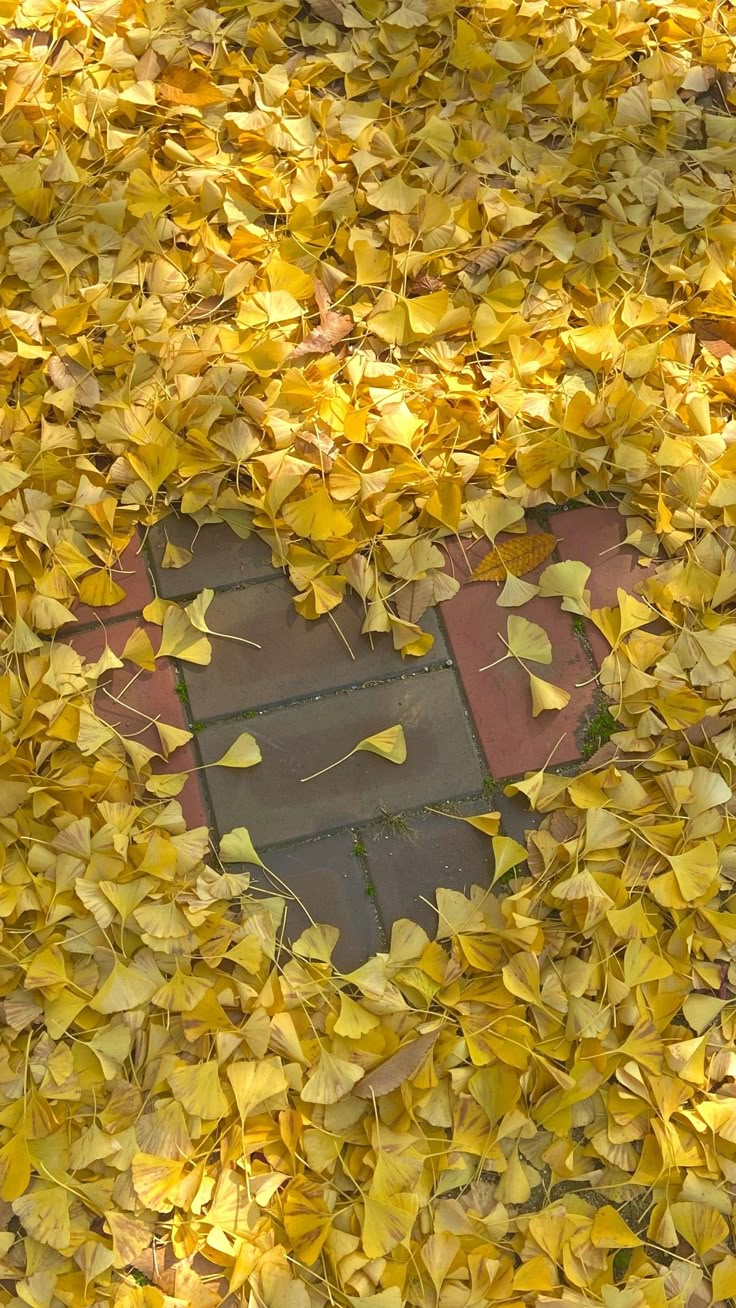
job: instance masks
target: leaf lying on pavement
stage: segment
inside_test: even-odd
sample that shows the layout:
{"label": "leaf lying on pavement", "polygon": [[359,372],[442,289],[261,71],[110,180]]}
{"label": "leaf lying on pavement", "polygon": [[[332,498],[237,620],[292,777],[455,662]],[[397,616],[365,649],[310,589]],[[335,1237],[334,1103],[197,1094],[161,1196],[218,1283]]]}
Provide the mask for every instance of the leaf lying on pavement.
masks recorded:
{"label": "leaf lying on pavement", "polygon": [[557,538],[550,533],[530,533],[520,537],[515,537],[495,546],[476,566],[471,575],[472,581],[503,581],[509,573],[518,577],[530,572],[552,553],[557,543]]}
{"label": "leaf lying on pavement", "polygon": [[387,760],[397,764],[403,764],[407,756],[406,742],[402,725],[395,725],[362,740],[347,754],[328,766],[301,780],[308,781],[321,775],[344,762],[358,752],[363,751],[374,753]]}

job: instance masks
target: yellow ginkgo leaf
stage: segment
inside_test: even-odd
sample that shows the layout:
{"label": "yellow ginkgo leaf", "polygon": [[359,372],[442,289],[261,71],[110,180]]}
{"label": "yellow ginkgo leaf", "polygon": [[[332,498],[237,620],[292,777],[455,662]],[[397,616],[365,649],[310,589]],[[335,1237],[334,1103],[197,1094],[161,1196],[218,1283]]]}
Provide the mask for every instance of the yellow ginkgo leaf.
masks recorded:
{"label": "yellow ginkgo leaf", "polygon": [[71,1242],[70,1202],[72,1196],[66,1188],[57,1185],[37,1187],[13,1201],[12,1205],[13,1211],[20,1220],[27,1234],[41,1245],[45,1245],[60,1252],[67,1250]]}
{"label": "yellow ginkgo leaf", "polygon": [[125,598],[125,590],[115,582],[107,571],[101,570],[84,577],[79,586],[79,600],[93,608],[108,607],[115,605]]}
{"label": "yellow ginkgo leaf", "polygon": [[499,594],[495,600],[498,607],[520,607],[538,594],[539,587],[509,573]]}
{"label": "yellow ginkgo leaf", "polygon": [[372,752],[396,764],[401,764],[406,761],[407,753],[406,742],[402,725],[395,725],[361,740],[355,747],[355,752],[362,751]]}
{"label": "yellow ginkgo leaf", "polygon": [[670,1213],[676,1230],[701,1257],[710,1252],[714,1247],[727,1239],[729,1235],[729,1227],[723,1216],[713,1208],[695,1202],[678,1202],[670,1205]]}
{"label": "yellow ginkgo leaf", "polygon": [[282,1067],[281,1060],[277,1058],[255,1060],[241,1060],[231,1063],[227,1069],[227,1075],[233,1090],[237,1107],[241,1120],[244,1124],[251,1115],[272,1106],[272,1101],[279,1100],[278,1107],[284,1106],[283,1097],[288,1087],[288,1082]]}
{"label": "yellow ginkgo leaf", "polygon": [[736,1256],[727,1253],[714,1268],[712,1272],[713,1302],[725,1301],[736,1297]]}
{"label": "yellow ginkgo leaf", "polygon": [[223,756],[213,762],[210,766],[216,766],[234,768],[247,768],[258,764],[262,759],[261,751],[255,738],[249,732],[244,732],[233,742]]}
{"label": "yellow ginkgo leaf", "polygon": [[326,767],[302,779],[302,781],[308,781],[319,776],[344,762],[358,752],[363,751],[374,753],[396,764],[403,764],[407,756],[407,748],[402,725],[396,725],[374,734],[362,740],[347,754]]}
{"label": "yellow ginkgo leaf", "polygon": [[334,1029],[337,1034],[352,1039],[359,1039],[371,1030],[380,1025],[380,1019],[349,996],[344,993],[340,997],[340,1012],[335,1022]]}
{"label": "yellow ginkgo leaf", "polygon": [[260,649],[260,645],[244,637],[212,630],[206,622],[206,613],[214,598],[214,590],[205,587],[185,608],[185,612],[194,628],[207,635],[218,637],[222,639],[228,639]]}
{"label": "yellow ginkgo leaf", "polygon": [[163,757],[167,759],[174,752],[192,739],[192,733],[186,730],[156,720],[156,728],[161,744]]}
{"label": "yellow ginkgo leaf", "polygon": [[168,773],[153,774],[146,780],[146,791],[160,798],[173,798],[180,794],[188,778],[189,773]]}
{"label": "yellow ginkgo leaf", "polygon": [[529,674],[532,699],[532,712],[534,717],[538,716],[543,710],[561,710],[569,703],[571,697],[569,692],[533,674]]}
{"label": "yellow ginkgo leaf", "polygon": [[320,487],[317,491],[303,499],[294,501],[284,508],[284,516],[287,523],[299,536],[318,541],[343,538],[350,532],[352,525],[350,517],[335,504],[324,487]]}
{"label": "yellow ginkgo leaf", "polygon": [[219,1067],[216,1060],[192,1064],[183,1064],[168,1073],[168,1081],[174,1098],[180,1103],[187,1113],[197,1117],[209,1120],[221,1118],[228,1111],[228,1101],[223,1091],[219,1076]]}
{"label": "yellow ginkgo leaf", "polygon": [[31,1163],[27,1141],[22,1130],[16,1130],[0,1149],[0,1198],[7,1202],[17,1199],[27,1190],[31,1175]]}
{"label": "yellow ginkgo leaf", "polygon": [[492,842],[495,864],[493,879],[493,885],[512,868],[527,860],[527,852],[524,846],[512,838],[504,835],[493,835]]}
{"label": "yellow ginkgo leaf", "polygon": [[542,627],[520,616],[512,615],[507,619],[507,643],[509,651],[518,659],[531,661],[547,665],[552,662],[552,649],[550,640]]}
{"label": "yellow ginkgo leaf", "polygon": [[222,836],[219,847],[220,857],[223,863],[241,863],[254,864],[266,868],[254,847],[249,833],[246,827],[237,827]]}
{"label": "yellow ginkgo leaf", "polygon": [[178,569],[184,567],[192,560],[193,556],[192,552],[188,549],[176,545],[167,539],[161,562],[161,567],[169,569]]}
{"label": "yellow ginkgo leaf", "polygon": [[586,601],[586,586],[591,573],[591,568],[581,561],[569,560],[564,562],[548,565],[541,574],[539,581],[539,593],[543,596],[559,596],[563,598],[562,608],[576,613],[585,614],[589,611],[589,605]]}
{"label": "yellow ginkgo leaf", "polygon": [[368,1258],[382,1258],[409,1237],[419,1208],[419,1194],[404,1192],[399,1192],[383,1200],[365,1196],[364,1203],[364,1216],[362,1228],[362,1244]]}
{"label": "yellow ginkgo leaf", "polygon": [[324,1047],[320,1054],[316,1067],[306,1082],[301,1092],[301,1097],[305,1102],[325,1105],[334,1104],[346,1096],[363,1075],[363,1069],[357,1064],[332,1054]]}
{"label": "yellow ginkgo leaf", "polygon": [[133,965],[127,965],[117,959],[106,980],[99,988],[90,1003],[90,1007],[100,1014],[108,1014],[127,1012],[147,1004],[159,986],[163,978]]}
{"label": "yellow ginkgo leaf", "polygon": [[194,627],[186,613],[177,607],[168,607],[163,615],[163,631],[157,657],[167,656],[201,665],[209,665],[212,655],[212,649],[209,640]]}
{"label": "yellow ginkgo leaf", "polygon": [[715,843],[711,840],[705,840],[678,855],[670,855],[669,860],[681,893],[684,899],[691,902],[709,893],[712,887],[718,871],[718,855]]}
{"label": "yellow ginkgo leaf", "polygon": [[609,1205],[605,1205],[596,1212],[590,1234],[591,1242],[596,1248],[615,1249],[635,1248],[641,1246],[642,1241],[630,1228],[618,1212]]}
{"label": "yellow ginkgo leaf", "polygon": [[132,662],[146,671],[155,671],[155,658],[153,648],[147,632],[142,628],[135,628],[126,642],[121,653],[121,658]]}
{"label": "yellow ginkgo leaf", "polygon": [[325,1198],[325,1187],[320,1181],[297,1175],[289,1182],[283,1201],[283,1216],[284,1226],[297,1258],[309,1267],[316,1261],[331,1230],[332,1216]]}
{"label": "yellow ginkgo leaf", "polygon": [[489,492],[477,498],[470,500],[467,505],[468,516],[484,533],[491,542],[495,541],[496,536],[502,531],[508,530],[513,524],[523,521],[524,515],[523,507],[517,501],[511,500],[497,493]]}

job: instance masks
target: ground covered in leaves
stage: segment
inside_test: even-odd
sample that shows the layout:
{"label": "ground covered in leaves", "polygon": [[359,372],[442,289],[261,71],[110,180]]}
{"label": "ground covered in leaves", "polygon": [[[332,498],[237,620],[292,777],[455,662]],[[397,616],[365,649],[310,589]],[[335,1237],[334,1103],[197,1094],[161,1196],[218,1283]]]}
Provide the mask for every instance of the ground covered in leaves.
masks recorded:
{"label": "ground covered in leaves", "polygon": [[[0,997],[0,1300],[6,1304],[214,1308],[227,1294],[251,1308],[603,1303],[608,1308],[704,1307],[736,1295],[732,1216],[736,1174],[734,767],[736,763],[736,424],[734,3],[730,0],[496,0],[456,6],[445,0],[264,0],[199,8],[186,0],[0,0],[4,108],[0,130],[0,652]],[[99,609],[120,597],[109,570],[136,529],[170,509],[264,535],[294,583],[297,611],[313,620],[354,591],[365,601],[365,631],[413,656],[429,647],[421,614],[454,591],[442,546],[461,533],[515,544],[535,506],[613,495],[628,519],[629,540],[658,565],[639,595],[593,617],[612,649],[600,676],[617,729],[605,755],[577,778],[538,773],[517,785],[546,817],[511,885],[440,894],[439,938],[397,922],[389,950],[346,977],[331,967],[332,929],[311,927],[288,955],[278,949],[281,902],[244,894],[248,877],[227,865],[259,858],[242,829],[218,852],[203,829],[188,832],[159,757],[98,719],[91,695],[110,658],[86,664],[63,639],[77,600]],[[208,659],[207,592],[187,610],[160,602],[146,615],[163,629],[159,652],[142,632],[125,652],[133,676],[160,652]],[[561,602],[575,614],[588,613],[584,575],[556,577]],[[180,738],[160,724],[164,760]],[[505,599],[516,607],[527,597],[515,578]]]}

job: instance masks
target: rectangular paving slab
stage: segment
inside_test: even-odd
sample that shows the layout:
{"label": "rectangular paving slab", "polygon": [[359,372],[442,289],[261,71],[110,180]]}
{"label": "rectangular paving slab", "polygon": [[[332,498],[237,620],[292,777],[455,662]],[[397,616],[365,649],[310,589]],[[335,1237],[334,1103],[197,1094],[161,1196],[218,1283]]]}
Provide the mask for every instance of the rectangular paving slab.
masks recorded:
{"label": "rectangular paving slab", "polygon": [[184,672],[194,719],[205,719],[404,673],[442,663],[449,657],[434,614],[427,616],[422,625],[435,636],[435,645],[424,659],[403,660],[386,633],[369,637],[361,633],[364,613],[357,597],[346,598],[334,614],[308,622],[296,610],[293,603],[294,589],[286,579],[278,577],[271,581],[217,593],[208,611],[207,624],[214,630],[258,642],[260,651],[234,640],[212,637],[212,662],[207,666],[185,665]]}
{"label": "rectangular paving slab", "polygon": [[[167,657],[156,662],[155,672],[143,671],[127,660],[121,668],[110,669],[100,678],[94,700],[95,713],[123,736],[133,738],[155,752],[161,751],[161,741],[155,725],[156,720],[182,730],[188,730],[181,699],[177,696],[174,666]],[[198,762],[192,743],[188,742],[171,753],[169,760],[157,759],[152,762],[152,770],[157,773],[190,772],[177,798],[190,828],[210,824],[200,784],[202,773],[194,770]],[[160,629],[135,618],[114,623],[106,628],[98,626],[68,637],[68,642],[86,662],[94,662],[100,658],[107,642],[114,653],[120,658],[127,641],[140,626],[145,630],[156,650],[160,637]]]}
{"label": "rectangular paving slab", "polygon": [[[207,780],[218,829],[222,832],[240,825],[248,826],[256,847],[293,840],[379,818],[382,804],[390,812],[478,792],[484,775],[453,671],[442,669],[269,711],[253,719],[232,720],[206,727],[196,738],[205,763],[220,758],[241,732],[248,730],[257,738],[264,761],[246,771],[217,768],[208,769]],[[401,766],[367,752],[358,753],[334,770],[303,784],[302,778],[337,761],[365,737],[399,723],[405,730],[408,758]]]}
{"label": "rectangular paving slab", "polygon": [[[559,598],[534,598],[516,610],[498,606],[497,601],[501,588],[496,582],[466,582],[452,599],[441,605],[442,616],[476,727],[493,777],[501,779],[544,766],[549,759],[557,765],[580,758],[579,729],[594,705],[595,693],[592,665],[582,644],[573,631],[573,615],[561,610]],[[568,692],[571,698],[564,709],[545,710],[533,718],[528,674],[515,658],[504,658],[508,616],[516,614],[544,628],[552,644],[552,662],[548,665],[528,663],[529,671]],[[539,570],[534,570],[526,580],[535,581]]]}
{"label": "rectangular paving slab", "polygon": [[[166,598],[195,594],[205,587],[213,588],[235,584],[273,575],[270,549],[258,536],[252,535],[243,541],[226,523],[210,523],[199,526],[192,518],[174,514],[156,524],[147,535],[158,593]],[[163,567],[163,560],[167,542],[192,552],[192,560],[180,568]]]}
{"label": "rectangular paving slab", "polygon": [[355,854],[352,832],[345,832],[262,854],[272,874],[251,868],[251,884],[275,894],[285,894],[285,886],[294,898],[287,898],[282,938],[290,944],[313,922],[330,924],[340,929],[340,938],[332,957],[339,970],[353,970],[384,946],[373,902],[368,894],[361,864]]}
{"label": "rectangular paving slab", "polygon": [[[400,827],[384,822],[360,832],[370,877],[375,889],[379,912],[387,932],[395,920],[407,918],[418,923],[434,939],[438,920],[435,904],[436,890],[441,887],[464,892],[473,884],[488,886],[493,865],[489,837],[458,818],[425,812],[406,816]],[[458,806],[461,813],[475,813],[493,810],[494,803],[481,800]]]}
{"label": "rectangular paving slab", "polygon": [[[593,608],[616,605],[618,588],[633,594],[653,569],[653,563],[642,567],[638,561],[640,554],[636,549],[623,543],[627,533],[626,520],[614,507],[587,507],[555,513],[551,519],[551,528],[559,538],[558,551],[563,560],[581,560],[592,569],[588,584]],[[585,629],[596,661],[599,665],[610,652],[609,644],[595,625],[586,620]]]}

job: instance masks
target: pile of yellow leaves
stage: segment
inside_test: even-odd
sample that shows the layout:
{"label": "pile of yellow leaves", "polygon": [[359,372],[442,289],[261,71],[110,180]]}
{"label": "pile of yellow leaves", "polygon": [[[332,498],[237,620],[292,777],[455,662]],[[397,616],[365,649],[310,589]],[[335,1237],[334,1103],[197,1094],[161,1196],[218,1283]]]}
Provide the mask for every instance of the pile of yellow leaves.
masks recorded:
{"label": "pile of yellow leaves", "polygon": [[[485,1304],[703,1308],[736,1296],[732,1214],[736,1182],[736,853],[732,783],[736,760],[736,422],[734,0],[304,0],[22,0],[0,0],[0,402],[0,837],[0,1302],[15,1305],[215,1308],[226,1296],[251,1308],[478,1308]],[[108,570],[136,528],[169,509],[264,536],[295,585],[298,612],[313,619],[357,591],[371,632],[384,632],[408,656],[429,648],[421,613],[454,591],[438,539],[521,530],[527,508],[615,493],[642,555],[667,554],[640,594],[593,616],[612,648],[600,674],[620,727],[613,753],[576,778],[541,773],[516,784],[547,817],[510,889],[440,892],[438,939],[405,921],[395,924],[390,950],[343,977],[330,964],[336,931],[312,926],[286,955],[278,946],[283,900],[245,895],[247,876],[227,871],[153,776],[156,755],[99,722],[92,692],[113,655],[89,665],[55,635],[70,622],[75,598],[100,607],[121,598]],[[257,860],[246,832],[234,833],[235,857]]]}

